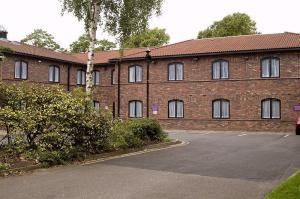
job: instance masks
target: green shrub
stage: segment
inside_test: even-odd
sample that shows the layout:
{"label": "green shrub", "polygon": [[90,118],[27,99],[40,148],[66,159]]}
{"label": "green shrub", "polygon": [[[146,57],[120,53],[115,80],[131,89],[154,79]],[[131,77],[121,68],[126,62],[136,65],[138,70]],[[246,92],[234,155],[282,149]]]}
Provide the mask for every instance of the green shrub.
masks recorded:
{"label": "green shrub", "polygon": [[10,165],[6,163],[1,163],[0,161],[0,171],[4,171],[9,169],[10,167]]}
{"label": "green shrub", "polygon": [[63,163],[74,158],[83,158],[87,155],[101,152],[105,150],[113,150],[123,148],[135,148],[150,143],[163,141],[166,136],[163,132],[157,120],[151,119],[141,119],[129,120],[124,122],[113,119],[111,115],[102,110],[98,111],[94,110],[86,101],[86,96],[82,89],[76,89],[68,94],[63,88],[56,86],[49,87],[44,85],[22,84],[17,85],[0,83],[0,121],[0,125],[7,127],[7,131],[12,138],[12,142],[8,146],[11,154],[37,160],[50,165]]}
{"label": "green shrub", "polygon": [[154,119],[136,119],[132,120],[129,120],[128,123],[129,130],[132,131],[134,135],[138,136],[141,140],[146,141],[162,141],[165,137],[166,139],[166,135],[163,131],[158,121]]}
{"label": "green shrub", "polygon": [[132,119],[124,122],[120,121],[119,121],[115,124],[111,134],[110,134],[109,138],[110,148],[116,149],[121,148],[135,148],[140,147],[148,143],[155,142],[159,142],[163,141],[166,137],[166,135],[163,131],[158,121],[154,119]]}
{"label": "green shrub", "polygon": [[21,153],[23,156],[30,157],[49,164],[61,164],[66,161],[79,154],[97,153],[103,150],[107,144],[107,138],[112,128],[112,117],[103,111],[96,112],[93,108],[88,106],[85,99],[85,93],[79,89],[75,89],[72,93],[67,93],[64,89],[59,87],[29,84],[19,84],[17,85],[0,83],[0,92],[2,92],[0,99],[0,125],[8,126],[13,137],[17,137],[17,134],[20,134],[9,147],[17,153]]}

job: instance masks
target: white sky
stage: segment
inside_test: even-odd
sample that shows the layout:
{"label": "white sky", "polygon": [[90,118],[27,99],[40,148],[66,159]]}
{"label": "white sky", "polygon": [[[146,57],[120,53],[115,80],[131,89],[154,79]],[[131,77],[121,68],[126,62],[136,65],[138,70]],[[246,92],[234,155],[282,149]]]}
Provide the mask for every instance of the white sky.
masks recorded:
{"label": "white sky", "polygon": [[[155,27],[166,28],[168,33],[171,37],[171,43],[177,42],[193,38],[196,38],[198,31],[204,29],[210,25],[215,21],[221,19],[226,15],[236,12],[244,12],[250,15],[257,23],[258,31],[264,33],[275,33],[287,31],[294,32],[300,32],[300,0],[205,0],[165,0],[162,11],[162,15],[151,19],[150,24],[150,28]],[[41,28],[47,31],[54,36],[56,40],[61,46],[66,48],[84,32],[83,24],[77,21],[77,19],[71,15],[67,15],[61,16],[61,5],[59,0],[0,0],[0,22],[8,31],[8,39],[18,41],[37,28]],[[103,34],[99,32],[98,37],[99,39],[103,38]]]}

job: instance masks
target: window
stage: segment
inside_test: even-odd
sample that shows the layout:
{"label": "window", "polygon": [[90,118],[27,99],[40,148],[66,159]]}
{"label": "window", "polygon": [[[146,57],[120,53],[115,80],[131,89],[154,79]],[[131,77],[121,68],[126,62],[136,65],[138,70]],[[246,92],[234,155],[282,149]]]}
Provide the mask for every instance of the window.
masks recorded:
{"label": "window", "polygon": [[54,82],[58,83],[60,80],[60,70],[58,66],[49,66],[49,75],[48,73],[49,78],[49,82]]}
{"label": "window", "polygon": [[266,99],[262,100],[262,118],[265,119],[280,119],[281,117],[281,104],[280,100],[271,98],[270,99]]}
{"label": "window", "polygon": [[100,85],[100,72],[98,71],[93,71],[93,85]]}
{"label": "window", "polygon": [[280,62],[279,58],[266,58],[261,60],[261,77],[266,78],[275,77],[279,77],[280,73]]}
{"label": "window", "polygon": [[213,101],[213,118],[218,119],[228,119],[230,116],[230,101],[228,100],[222,99],[218,99]]}
{"label": "window", "polygon": [[181,63],[173,63],[168,66],[168,73],[169,75],[168,80],[170,81],[174,81],[183,80],[183,64]]}
{"label": "window", "polygon": [[100,102],[99,101],[95,101],[94,99],[93,104],[94,109],[98,111],[99,109],[100,111]]}
{"label": "window", "polygon": [[113,69],[111,73],[111,83],[112,85],[117,84],[117,78],[116,74],[117,76],[115,69]]}
{"label": "window", "polygon": [[142,116],[142,102],[140,101],[130,101],[129,104],[129,117],[132,118],[141,118]]}
{"label": "window", "polygon": [[212,74],[214,80],[215,79],[228,79],[229,77],[229,65],[228,61],[222,60],[217,61],[213,62],[213,67],[212,71],[213,75]]}
{"label": "window", "polygon": [[182,100],[172,100],[168,102],[168,117],[171,118],[183,118],[184,116],[184,104]]}
{"label": "window", "polygon": [[134,65],[136,66],[130,66],[129,69],[129,82],[142,82],[142,67],[140,66]]}
{"label": "window", "polygon": [[23,80],[27,79],[27,75],[28,65],[26,62],[22,61],[16,61],[15,64],[15,70],[14,68],[15,73],[14,75],[15,79],[23,79]]}
{"label": "window", "polygon": [[81,70],[77,70],[77,85],[85,85],[86,83],[86,72],[84,70],[80,69]]}

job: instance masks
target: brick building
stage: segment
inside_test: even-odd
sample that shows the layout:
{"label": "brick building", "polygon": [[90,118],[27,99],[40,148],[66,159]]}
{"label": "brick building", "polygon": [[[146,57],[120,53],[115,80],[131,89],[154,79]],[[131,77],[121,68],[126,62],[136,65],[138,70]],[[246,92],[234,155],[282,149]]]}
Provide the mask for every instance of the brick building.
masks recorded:
{"label": "brick building", "polygon": [[[300,34],[290,33],[283,33],[279,34],[271,34],[190,40],[157,48],[152,48],[148,55],[145,48],[126,49],[120,62],[118,51],[109,51],[96,53],[94,77],[95,90],[94,105],[111,109],[114,115],[125,119],[129,117],[153,117],[158,119],[165,128],[178,129],[272,131],[280,131],[291,132],[295,130],[295,122],[300,113],[294,111],[294,106],[300,103]],[[10,48],[3,53],[5,57],[1,63],[1,80],[5,82],[16,82],[20,81],[35,82],[46,84],[60,84],[68,90],[85,84],[85,70],[86,54],[68,54],[44,49],[9,41],[4,38],[0,40],[0,48]]]}

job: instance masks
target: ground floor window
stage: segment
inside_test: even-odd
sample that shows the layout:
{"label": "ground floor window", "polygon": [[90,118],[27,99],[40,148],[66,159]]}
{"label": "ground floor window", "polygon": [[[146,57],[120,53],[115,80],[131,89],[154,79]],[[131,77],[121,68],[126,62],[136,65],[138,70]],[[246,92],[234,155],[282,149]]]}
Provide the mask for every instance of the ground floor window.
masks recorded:
{"label": "ground floor window", "polygon": [[142,116],[142,101],[133,100],[135,101],[130,101],[129,104],[129,117],[132,118],[141,118]]}
{"label": "ground floor window", "polygon": [[225,99],[218,99],[213,101],[213,118],[216,119],[228,119],[230,116],[230,101]]}
{"label": "ground floor window", "polygon": [[271,99],[266,99],[262,100],[262,118],[265,119],[280,119],[281,115],[281,103],[279,99],[269,98]]}
{"label": "ground floor window", "polygon": [[100,111],[100,102],[95,100],[94,99],[93,104],[94,109],[98,111],[99,109]]}
{"label": "ground floor window", "polygon": [[183,118],[184,116],[184,102],[181,100],[172,100],[168,102],[168,117],[171,118]]}

